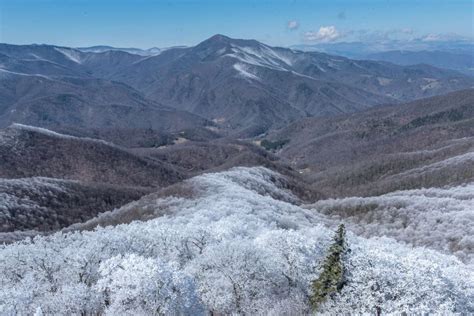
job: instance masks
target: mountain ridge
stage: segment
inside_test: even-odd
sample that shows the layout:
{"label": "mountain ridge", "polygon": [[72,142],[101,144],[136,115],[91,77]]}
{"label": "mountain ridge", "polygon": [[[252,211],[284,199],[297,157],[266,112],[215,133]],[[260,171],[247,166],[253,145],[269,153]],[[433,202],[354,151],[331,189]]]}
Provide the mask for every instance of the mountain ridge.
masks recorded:
{"label": "mountain ridge", "polygon": [[101,80],[124,83],[137,91],[143,98],[155,103],[160,103],[177,110],[190,112],[215,123],[224,134],[230,133],[240,137],[254,136],[275,128],[280,128],[293,121],[310,116],[325,116],[355,112],[384,104],[402,102],[474,86],[474,79],[456,73],[427,66],[398,66],[384,62],[351,60],[346,58],[319,53],[297,51],[285,48],[268,46],[255,40],[234,39],[218,34],[192,47],[169,48],[157,55],[142,56],[114,50],[96,53],[86,52],[71,48],[43,45],[30,46],[0,45],[0,51],[5,61],[1,71],[9,78],[16,72],[26,75],[53,76],[54,80],[61,82],[72,76],[84,80]]}

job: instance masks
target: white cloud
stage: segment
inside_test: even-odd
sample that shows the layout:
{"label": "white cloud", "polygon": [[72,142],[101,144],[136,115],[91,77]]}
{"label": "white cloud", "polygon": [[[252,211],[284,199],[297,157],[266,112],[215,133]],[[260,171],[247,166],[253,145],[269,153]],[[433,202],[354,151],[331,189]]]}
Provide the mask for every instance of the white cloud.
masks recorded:
{"label": "white cloud", "polygon": [[299,22],[295,20],[294,20],[287,22],[287,28],[290,30],[295,30],[299,28]]}
{"label": "white cloud", "polygon": [[304,34],[304,36],[305,40],[309,41],[322,42],[331,42],[336,40],[342,37],[343,35],[337,30],[335,26],[321,26],[318,31],[309,31]]}

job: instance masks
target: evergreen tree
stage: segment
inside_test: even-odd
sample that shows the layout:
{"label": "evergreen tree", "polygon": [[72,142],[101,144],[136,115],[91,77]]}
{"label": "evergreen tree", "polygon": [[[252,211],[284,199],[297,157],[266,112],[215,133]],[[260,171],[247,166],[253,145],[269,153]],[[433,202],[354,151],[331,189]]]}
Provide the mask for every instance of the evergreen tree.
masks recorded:
{"label": "evergreen tree", "polygon": [[320,305],[331,295],[341,290],[344,284],[344,272],[343,255],[347,248],[345,238],[345,228],[342,223],[337,229],[333,244],[329,248],[328,253],[322,265],[322,271],[318,278],[312,282],[312,293],[310,300],[314,310],[317,310]]}

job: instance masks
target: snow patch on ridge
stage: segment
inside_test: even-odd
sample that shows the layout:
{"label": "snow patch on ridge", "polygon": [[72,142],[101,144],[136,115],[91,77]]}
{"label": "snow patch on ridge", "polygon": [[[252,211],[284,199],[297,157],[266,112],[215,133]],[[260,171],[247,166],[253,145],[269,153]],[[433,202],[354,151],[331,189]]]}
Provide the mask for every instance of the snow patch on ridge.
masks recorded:
{"label": "snow patch on ridge", "polygon": [[63,54],[66,58],[76,63],[81,64],[82,62],[80,58],[80,53],[74,50],[66,48],[55,47],[54,49],[59,52]]}
{"label": "snow patch on ridge", "polygon": [[265,67],[276,70],[284,71],[288,71],[287,67],[292,65],[291,60],[280,54],[276,52],[270,48],[263,45],[257,49],[253,47],[249,47],[245,46],[244,47],[232,45],[231,49],[232,53],[224,55],[225,56],[233,57],[245,63],[254,65],[256,66]]}
{"label": "snow patch on ridge", "polygon": [[[261,45],[257,48],[253,47],[241,46],[232,45],[231,52],[221,56],[225,57],[231,57],[240,61],[240,65],[246,64],[249,65],[266,68],[279,71],[286,72],[302,77],[314,80],[318,80],[316,78],[302,74],[293,70],[292,71],[293,61],[289,56],[285,56],[284,52],[279,52],[265,45]],[[252,74],[245,70],[244,69],[245,75],[249,78]],[[321,71],[326,72],[326,70],[317,65],[317,66]],[[242,66],[237,66],[239,69],[234,66],[237,70],[245,68]],[[256,79],[254,76],[252,79]]]}
{"label": "snow patch on ridge", "polygon": [[16,129],[30,131],[35,132],[54,137],[64,138],[71,139],[81,139],[78,137],[72,136],[58,133],[48,129],[44,128],[27,125],[22,124],[18,123],[12,123],[11,127]]}
{"label": "snow patch on ridge", "polygon": [[250,72],[249,71],[249,67],[246,66],[246,65],[239,63],[233,65],[233,68],[238,71],[239,75],[243,76],[242,77],[254,80],[260,81],[260,78]]}
{"label": "snow patch on ridge", "polygon": [[120,146],[118,146],[112,143],[99,139],[92,138],[86,137],[77,137],[75,136],[58,133],[48,129],[44,128],[27,125],[22,124],[18,123],[13,123],[10,127],[15,129],[29,131],[39,133],[53,137],[67,139],[74,139],[79,140],[90,141],[100,143],[111,147],[120,148]]}
{"label": "snow patch on ridge", "polygon": [[50,80],[52,79],[48,76],[39,74],[33,74],[21,73],[12,71],[2,68],[0,68],[0,78],[8,78],[8,75],[24,76],[33,77],[38,77]]}

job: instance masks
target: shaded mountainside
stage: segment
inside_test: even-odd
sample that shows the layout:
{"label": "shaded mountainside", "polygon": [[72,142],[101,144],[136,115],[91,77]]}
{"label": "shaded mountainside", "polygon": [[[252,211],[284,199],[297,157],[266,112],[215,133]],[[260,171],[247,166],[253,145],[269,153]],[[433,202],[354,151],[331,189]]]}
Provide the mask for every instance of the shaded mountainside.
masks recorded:
{"label": "shaded mountainside", "polygon": [[[109,128],[132,121],[135,128],[149,128],[162,131],[202,127],[210,124],[189,114],[165,112],[156,104],[164,104],[176,110],[186,111],[213,121],[220,129],[241,137],[254,136],[273,128],[280,128],[293,121],[310,116],[324,116],[361,111],[377,105],[400,102],[440,94],[473,86],[474,80],[461,74],[424,65],[402,66],[376,61],[360,61],[314,52],[304,52],[283,48],[271,47],[253,40],[232,39],[222,35],[216,35],[193,47],[181,47],[166,49],[157,55],[143,56],[117,50],[90,52],[70,48],[45,45],[0,45],[2,86],[0,92],[3,101],[0,107],[0,121],[24,123],[52,128],[64,119],[73,127]],[[27,91],[26,98],[11,91],[17,89]],[[34,80],[36,89],[27,86],[29,80]],[[47,116],[38,118],[35,110]],[[118,85],[117,80],[134,88]],[[102,91],[100,100],[96,91]]]}
{"label": "shaded mountainside", "polygon": [[79,138],[55,133],[47,130],[21,125],[15,125],[2,131],[0,135],[0,155],[2,162],[0,166],[0,176],[6,178],[18,178],[38,176],[82,181],[87,182],[97,182],[123,185],[147,187],[161,187],[182,180],[185,176],[173,167],[165,163],[136,156],[122,148],[98,140]]}
{"label": "shaded mountainside", "polygon": [[160,131],[150,128],[132,128],[125,126],[118,126],[109,128],[95,128],[91,129],[64,127],[57,127],[53,129],[59,133],[80,137],[85,137],[105,140],[114,144],[128,148],[133,149],[147,148],[151,150],[161,147],[177,144],[190,141],[202,141],[214,140],[223,136],[212,127],[207,126],[203,127],[192,127],[173,132],[174,128],[170,131]]}
{"label": "shaded mountainside", "polygon": [[54,231],[78,222],[84,222],[96,216],[100,213],[111,210],[133,200],[138,199],[150,190],[127,187],[58,179],[37,177],[30,178],[10,179],[0,179],[0,197],[2,202],[0,206],[0,242],[8,242],[7,237],[15,234],[4,234],[9,232],[34,230],[47,232]]}
{"label": "shaded mountainside", "polygon": [[358,114],[348,115],[331,118],[317,118],[307,119],[294,123],[283,129],[270,134],[267,138],[273,142],[286,140],[277,153],[310,178],[314,185],[320,187],[330,195],[379,194],[394,190],[458,184],[473,180],[474,122],[474,90],[465,90],[441,96],[425,99],[403,105],[372,110]]}
{"label": "shaded mountainside", "polygon": [[132,150],[134,153],[168,163],[185,172],[190,176],[195,176],[203,173],[224,171],[237,166],[255,167],[262,166],[278,172],[286,177],[287,185],[284,187],[290,190],[303,201],[314,201],[325,197],[319,189],[310,187],[308,183],[303,179],[299,173],[283,160],[255,144],[244,141],[228,139],[218,139],[213,141],[203,142],[186,142],[171,146],[165,146],[155,149],[145,148]]}
{"label": "shaded mountainside", "polygon": [[69,78],[56,79],[37,75],[29,75],[7,74],[0,82],[0,89],[2,97],[0,103],[0,127],[6,127],[13,123],[19,123],[56,129],[62,128],[66,129],[70,127],[78,129],[103,129],[122,128],[149,129],[159,132],[175,132],[187,129],[191,129],[207,125],[206,120],[190,113],[171,109],[145,99],[135,90],[123,84],[99,79]]}
{"label": "shaded mountainside", "polygon": [[148,148],[134,149],[133,152],[141,155],[158,159],[185,170],[191,174],[195,175],[208,170],[221,170],[240,165],[254,166],[263,165],[280,171],[289,170],[288,167],[283,165],[279,166],[279,158],[257,146],[244,141],[228,139],[219,139],[214,141],[204,142],[186,142],[170,146],[164,146],[160,148]]}

